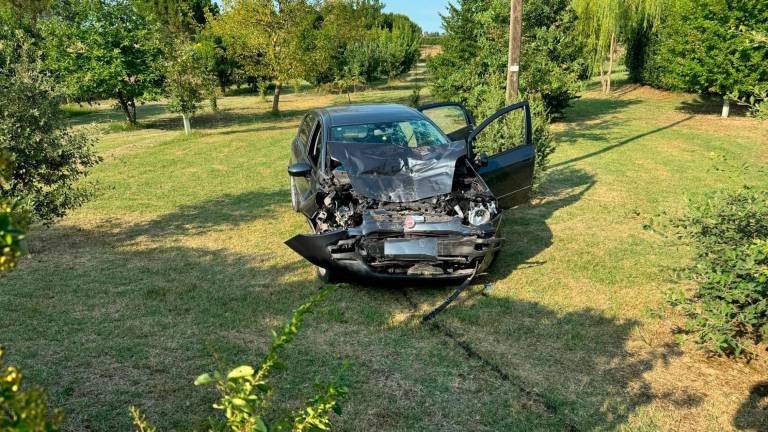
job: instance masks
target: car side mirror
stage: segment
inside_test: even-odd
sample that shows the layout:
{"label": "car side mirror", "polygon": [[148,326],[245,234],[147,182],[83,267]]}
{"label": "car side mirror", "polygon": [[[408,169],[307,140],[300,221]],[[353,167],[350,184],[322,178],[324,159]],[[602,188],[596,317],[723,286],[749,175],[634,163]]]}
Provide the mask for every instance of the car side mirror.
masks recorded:
{"label": "car side mirror", "polygon": [[288,167],[288,172],[289,176],[294,177],[308,177],[311,175],[312,169],[311,165],[305,162],[299,162],[294,164],[293,164]]}
{"label": "car side mirror", "polygon": [[476,165],[480,167],[484,167],[488,166],[489,162],[488,155],[483,151],[484,152],[480,152],[475,161]]}

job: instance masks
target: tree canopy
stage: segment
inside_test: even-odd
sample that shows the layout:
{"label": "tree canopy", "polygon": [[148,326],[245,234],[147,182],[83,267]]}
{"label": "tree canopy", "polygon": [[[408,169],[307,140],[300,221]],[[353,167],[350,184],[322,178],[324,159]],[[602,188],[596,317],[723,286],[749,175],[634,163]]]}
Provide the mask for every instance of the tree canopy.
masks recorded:
{"label": "tree canopy", "polygon": [[53,15],[40,24],[45,54],[45,66],[56,78],[68,98],[75,101],[90,101],[109,98],[116,99],[128,122],[136,124],[136,103],[157,98],[162,85],[161,65],[163,41],[159,28],[139,12],[133,3],[126,0],[89,0],[68,2],[59,6]]}

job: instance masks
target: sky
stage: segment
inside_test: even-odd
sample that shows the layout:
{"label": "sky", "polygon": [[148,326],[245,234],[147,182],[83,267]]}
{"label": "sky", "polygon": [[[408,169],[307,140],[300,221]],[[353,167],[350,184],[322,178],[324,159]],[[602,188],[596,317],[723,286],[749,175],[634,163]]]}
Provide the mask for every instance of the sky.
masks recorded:
{"label": "sky", "polygon": [[442,24],[439,14],[444,12],[450,0],[382,0],[386,4],[385,11],[400,13],[408,16],[421,27],[423,31],[430,32],[442,32]]}

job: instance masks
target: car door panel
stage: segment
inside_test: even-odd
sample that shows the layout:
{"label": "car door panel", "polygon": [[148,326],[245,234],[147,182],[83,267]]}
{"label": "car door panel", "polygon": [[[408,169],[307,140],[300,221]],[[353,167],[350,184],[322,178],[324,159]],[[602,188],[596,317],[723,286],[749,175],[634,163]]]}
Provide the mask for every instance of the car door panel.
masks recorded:
{"label": "car door panel", "polygon": [[532,132],[529,102],[524,101],[506,107],[498,111],[486,119],[474,129],[468,138],[473,152],[478,152],[477,146],[478,136],[492,124],[510,118],[511,113],[522,112],[522,135],[519,145],[512,143],[502,146],[503,150],[495,154],[487,155],[487,158],[483,158],[486,164],[478,169],[479,173],[499,201],[499,205],[505,209],[527,202],[533,182],[533,176],[535,165],[535,148],[532,142]]}
{"label": "car door panel", "polygon": [[494,194],[502,208],[510,208],[526,202],[529,196],[532,183],[535,161],[535,150],[532,144],[516,147],[488,158],[488,164],[477,171]]}

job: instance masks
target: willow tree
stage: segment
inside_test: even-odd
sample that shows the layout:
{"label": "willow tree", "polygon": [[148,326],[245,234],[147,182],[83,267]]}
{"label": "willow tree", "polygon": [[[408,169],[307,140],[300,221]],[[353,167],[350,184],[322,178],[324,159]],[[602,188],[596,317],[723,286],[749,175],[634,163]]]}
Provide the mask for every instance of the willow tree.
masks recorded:
{"label": "willow tree", "polygon": [[223,0],[223,12],[211,21],[211,28],[214,34],[221,37],[230,54],[242,65],[248,75],[267,77],[275,81],[275,89],[272,108],[273,113],[279,112],[279,101],[283,84],[291,80],[307,78],[313,73],[316,58],[314,49],[317,35],[314,25],[318,15],[314,7],[306,0]]}
{"label": "willow tree", "polygon": [[663,0],[573,0],[573,6],[578,17],[577,26],[577,31],[586,44],[587,51],[592,57],[592,67],[598,67],[603,93],[611,92],[611,76],[615,59],[618,52],[618,44],[628,30],[632,29],[639,25],[646,25],[651,19],[659,14]]}

